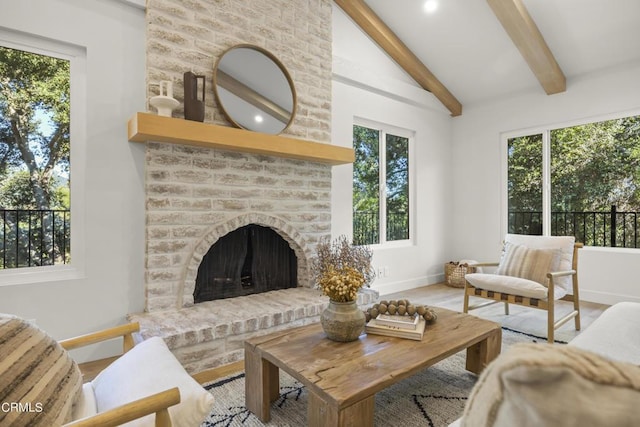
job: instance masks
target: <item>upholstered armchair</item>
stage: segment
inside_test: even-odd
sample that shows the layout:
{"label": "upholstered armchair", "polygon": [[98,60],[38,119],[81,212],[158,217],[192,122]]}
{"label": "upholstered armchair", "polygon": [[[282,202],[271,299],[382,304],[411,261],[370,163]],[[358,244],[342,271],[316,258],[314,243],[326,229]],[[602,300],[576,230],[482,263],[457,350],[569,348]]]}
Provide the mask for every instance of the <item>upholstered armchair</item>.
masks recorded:
{"label": "upholstered armchair", "polygon": [[[483,273],[474,273],[465,275],[464,305],[462,310],[466,313],[472,310],[496,303],[505,303],[505,314],[509,314],[509,303],[547,311],[547,334],[549,343],[554,343],[554,330],[574,317],[576,331],[580,329],[580,318],[579,295],[577,271],[578,251],[583,245],[575,242],[574,237],[564,236],[533,236],[508,234],[505,239],[502,255],[499,263],[482,263],[474,264],[475,267],[497,267],[495,274]],[[558,320],[555,320],[555,304],[557,300],[573,301],[573,310]],[[470,297],[478,297],[492,301],[470,305]]]}
{"label": "upholstered armchair", "polygon": [[[133,333],[139,330],[139,324],[129,324],[63,341],[59,343],[35,325],[17,317],[0,313],[0,402],[4,405],[0,414],[0,425],[19,426],[53,426],[58,425],[81,426],[115,426],[130,422],[136,426],[200,426],[213,405],[213,397],[187,373],[160,338],[152,338],[134,346]],[[98,374],[92,381],[84,383],[81,371],[67,350],[118,337],[123,337],[123,354]]]}

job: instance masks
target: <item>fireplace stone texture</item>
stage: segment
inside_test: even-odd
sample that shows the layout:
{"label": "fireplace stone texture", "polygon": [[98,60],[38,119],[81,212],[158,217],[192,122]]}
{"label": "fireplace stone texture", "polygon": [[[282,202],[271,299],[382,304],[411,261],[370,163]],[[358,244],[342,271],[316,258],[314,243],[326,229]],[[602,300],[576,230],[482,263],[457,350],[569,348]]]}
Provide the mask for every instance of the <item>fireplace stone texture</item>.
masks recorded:
{"label": "fireplace stone texture", "polygon": [[[298,258],[298,286],[310,287],[309,266],[316,244],[331,233],[331,167],[317,163],[167,144],[151,143],[147,152],[147,248],[146,285],[147,311],[174,309],[193,305],[193,293],[198,267],[203,257],[218,238],[238,228],[252,223],[269,227],[279,233],[291,246]],[[216,169],[200,165],[219,164]]]}

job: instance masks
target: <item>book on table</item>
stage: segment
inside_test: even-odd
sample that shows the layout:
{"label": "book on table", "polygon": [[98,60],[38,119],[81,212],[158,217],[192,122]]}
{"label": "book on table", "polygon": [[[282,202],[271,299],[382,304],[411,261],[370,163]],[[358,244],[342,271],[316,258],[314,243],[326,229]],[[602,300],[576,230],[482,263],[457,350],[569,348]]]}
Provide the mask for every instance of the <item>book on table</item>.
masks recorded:
{"label": "book on table", "polygon": [[383,325],[397,327],[401,329],[408,329],[415,330],[418,324],[418,316],[391,315],[387,314],[379,314],[376,318],[376,323]]}
{"label": "book on table", "polygon": [[371,319],[365,326],[365,332],[368,334],[389,336],[417,340],[422,340],[426,325],[426,321],[421,316],[417,316],[417,322],[416,329],[406,329],[395,326],[390,326],[378,323],[377,319]]}

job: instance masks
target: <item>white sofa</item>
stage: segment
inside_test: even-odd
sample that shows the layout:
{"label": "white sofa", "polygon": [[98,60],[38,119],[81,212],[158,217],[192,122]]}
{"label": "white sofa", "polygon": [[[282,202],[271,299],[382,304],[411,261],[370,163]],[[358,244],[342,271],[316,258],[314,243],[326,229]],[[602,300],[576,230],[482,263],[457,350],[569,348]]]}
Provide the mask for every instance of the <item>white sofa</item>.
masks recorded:
{"label": "white sofa", "polygon": [[459,427],[550,426],[590,426],[623,427],[640,425],[640,303],[625,302],[616,304],[608,309],[587,328],[567,345],[531,343],[515,345],[501,355],[485,369],[471,392],[462,417],[449,427]]}

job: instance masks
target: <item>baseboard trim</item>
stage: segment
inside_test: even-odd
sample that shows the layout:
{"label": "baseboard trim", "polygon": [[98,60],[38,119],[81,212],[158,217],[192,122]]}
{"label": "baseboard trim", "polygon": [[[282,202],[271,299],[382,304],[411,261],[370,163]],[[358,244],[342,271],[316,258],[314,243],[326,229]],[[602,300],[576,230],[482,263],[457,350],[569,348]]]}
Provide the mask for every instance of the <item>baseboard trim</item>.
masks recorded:
{"label": "baseboard trim", "polygon": [[586,301],[610,305],[617,304],[615,303],[628,301],[629,302],[640,302],[640,297],[629,295],[618,294],[606,292],[594,291],[580,289],[580,301]]}
{"label": "baseboard trim", "polygon": [[400,292],[425,286],[443,282],[444,278],[443,274],[436,274],[436,275],[420,277],[401,281],[382,284],[372,287],[382,295],[393,293]]}

